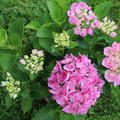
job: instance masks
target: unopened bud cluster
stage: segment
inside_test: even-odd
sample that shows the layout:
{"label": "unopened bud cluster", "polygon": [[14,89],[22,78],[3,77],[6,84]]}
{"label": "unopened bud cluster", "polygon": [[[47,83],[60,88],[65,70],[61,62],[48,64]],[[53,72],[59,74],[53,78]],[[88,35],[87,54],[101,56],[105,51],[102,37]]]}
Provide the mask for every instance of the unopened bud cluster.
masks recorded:
{"label": "unopened bud cluster", "polygon": [[70,44],[70,37],[66,31],[62,31],[64,32],[59,34],[57,32],[54,36],[55,47],[68,47]]}
{"label": "unopened bud cluster", "polygon": [[11,98],[15,99],[18,95],[18,93],[19,93],[21,89],[20,88],[20,82],[19,81],[15,81],[13,77],[12,77],[10,73],[7,73],[7,76],[6,81],[2,81],[1,86],[5,86],[7,91],[8,91]]}
{"label": "unopened bud cluster", "polygon": [[40,51],[36,49],[33,49],[32,51],[32,55],[31,53],[30,57],[26,55],[24,55],[24,59],[22,59],[21,58],[20,63],[24,65],[26,70],[27,70],[32,74],[39,73],[37,72],[43,70],[44,59],[44,55],[43,50],[40,50]]}
{"label": "unopened bud cluster", "polygon": [[112,21],[106,17],[105,17],[101,23],[100,24],[99,30],[100,28],[101,30],[101,31],[105,33],[111,37],[114,37],[112,38],[116,37],[117,33],[113,31],[115,30],[119,27],[114,23],[116,22]]}

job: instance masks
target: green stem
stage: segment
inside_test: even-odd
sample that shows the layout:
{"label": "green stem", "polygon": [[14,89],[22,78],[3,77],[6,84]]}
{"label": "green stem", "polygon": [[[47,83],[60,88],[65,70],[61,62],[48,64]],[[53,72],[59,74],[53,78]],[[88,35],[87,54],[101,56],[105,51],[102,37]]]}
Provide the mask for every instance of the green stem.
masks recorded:
{"label": "green stem", "polygon": [[98,36],[94,37],[94,40],[92,45],[92,49],[94,49],[95,46],[97,41],[97,37]]}

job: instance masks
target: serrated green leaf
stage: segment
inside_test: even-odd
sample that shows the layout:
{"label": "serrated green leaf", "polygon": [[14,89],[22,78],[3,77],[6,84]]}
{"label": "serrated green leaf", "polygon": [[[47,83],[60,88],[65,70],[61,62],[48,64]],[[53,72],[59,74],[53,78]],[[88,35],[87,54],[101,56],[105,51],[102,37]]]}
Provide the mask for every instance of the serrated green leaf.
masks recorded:
{"label": "serrated green leaf", "polygon": [[35,117],[31,120],[58,120],[60,119],[53,116],[50,116],[49,111],[50,113],[50,108],[46,107],[45,107],[41,109],[35,114]]}
{"label": "serrated green leaf", "polygon": [[0,52],[0,65],[2,68],[4,72],[11,68],[15,62],[16,60],[16,55],[11,53],[8,53],[4,51],[5,52]]}
{"label": "serrated green leaf", "polygon": [[14,33],[9,36],[9,37],[11,45],[15,45],[13,46],[17,47],[21,46],[21,40],[20,35],[19,35],[15,33]]}
{"label": "serrated green leaf", "polygon": [[59,25],[60,25],[65,21],[65,17],[63,13],[63,11],[60,5],[55,1],[49,1],[47,2],[48,8],[50,12],[51,17],[53,20],[54,21]]}
{"label": "serrated green leaf", "polygon": [[37,32],[36,36],[39,37],[52,37],[52,33],[50,29],[45,27],[41,27]]}
{"label": "serrated green leaf", "polygon": [[12,97],[11,99],[9,95],[8,94],[5,98],[5,101],[7,108],[11,107],[13,104],[14,103]]}
{"label": "serrated green leaf", "polygon": [[20,93],[23,98],[29,98],[30,96],[29,97],[30,90],[27,88],[23,89],[22,89]]}
{"label": "serrated green leaf", "polygon": [[39,22],[35,21],[32,21],[26,25],[25,28],[33,29],[34,30],[38,30],[40,27],[41,26]]}
{"label": "serrated green leaf", "polygon": [[108,16],[110,8],[112,7],[113,3],[112,1],[107,1],[103,2],[99,2],[101,3],[96,6],[94,11],[95,13],[98,17],[98,18],[102,19],[104,16]]}
{"label": "serrated green leaf", "polygon": [[24,98],[22,98],[21,106],[24,113],[25,113],[31,110],[33,101],[33,99],[31,99],[30,97],[26,99]]}
{"label": "serrated green leaf", "polygon": [[22,18],[18,18],[17,20],[11,23],[8,30],[10,36],[11,35],[14,33],[18,34],[18,36],[19,34],[21,38],[23,36],[24,26],[24,22]]}
{"label": "serrated green leaf", "polygon": [[51,54],[55,56],[56,56],[56,54],[52,52],[52,46],[53,40],[49,38],[40,38],[39,41],[39,45]]}
{"label": "serrated green leaf", "polygon": [[74,116],[75,115],[69,114],[67,114],[62,112],[60,115],[60,119],[63,120],[76,120]]}
{"label": "serrated green leaf", "polygon": [[44,86],[45,87],[41,86],[41,88],[37,83],[33,83],[32,81],[31,85],[32,85],[30,89],[31,91],[31,96],[33,96],[35,98],[43,99],[49,97],[50,94],[48,90],[48,87]]}
{"label": "serrated green leaf", "polygon": [[79,45],[75,42],[71,40],[70,43],[69,47],[66,48],[72,49],[76,47],[77,46]]}
{"label": "serrated green leaf", "polygon": [[12,46],[14,46],[16,48],[22,47],[22,40],[24,29],[24,22],[22,18],[18,18],[17,20],[11,23],[8,30],[9,34],[9,40]]}

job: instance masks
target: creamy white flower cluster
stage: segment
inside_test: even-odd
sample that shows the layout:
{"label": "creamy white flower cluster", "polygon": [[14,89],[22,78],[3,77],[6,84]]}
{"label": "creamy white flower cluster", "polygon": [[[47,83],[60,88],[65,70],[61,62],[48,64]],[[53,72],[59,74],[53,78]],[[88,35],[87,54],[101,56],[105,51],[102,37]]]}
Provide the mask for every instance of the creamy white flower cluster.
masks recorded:
{"label": "creamy white flower cluster", "polygon": [[105,33],[111,37],[114,37],[112,38],[116,37],[117,33],[113,31],[117,29],[118,29],[118,25],[116,25],[114,21],[111,20],[106,17],[105,17],[102,22],[100,22],[99,30],[100,28],[101,30],[101,31]]}
{"label": "creamy white flower cluster", "polygon": [[55,47],[68,47],[70,44],[70,37],[66,31],[62,31],[64,32],[59,34],[57,32],[54,36]]}
{"label": "creamy white flower cluster", "polygon": [[28,55],[24,55],[24,59],[22,59],[21,58],[20,63],[24,65],[26,70],[27,70],[32,74],[34,74],[39,73],[37,72],[43,70],[44,59],[44,55],[43,50],[40,50],[40,51],[36,49],[33,49],[32,51],[32,55],[31,53],[30,58]]}
{"label": "creamy white flower cluster", "polygon": [[5,86],[7,91],[8,91],[11,98],[15,99],[18,95],[18,93],[19,93],[21,89],[20,88],[20,82],[19,81],[15,81],[13,77],[12,77],[10,73],[7,72],[7,74],[6,81],[3,81],[1,82],[1,86]]}

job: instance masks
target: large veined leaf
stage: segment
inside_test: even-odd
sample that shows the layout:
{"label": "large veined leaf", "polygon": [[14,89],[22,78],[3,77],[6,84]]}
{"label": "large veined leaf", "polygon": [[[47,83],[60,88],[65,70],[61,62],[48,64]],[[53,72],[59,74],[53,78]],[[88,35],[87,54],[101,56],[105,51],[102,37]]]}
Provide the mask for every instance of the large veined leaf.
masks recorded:
{"label": "large veined leaf", "polygon": [[14,45],[15,47],[19,46],[17,47],[21,46],[21,40],[20,35],[16,34],[18,33],[14,33],[9,36],[10,42],[10,44]]}
{"label": "large veined leaf", "polygon": [[22,104],[21,102],[22,109],[24,113],[28,112],[32,107],[33,99],[29,97],[30,98],[25,99],[24,97],[22,100]]}
{"label": "large veined leaf", "polygon": [[31,96],[38,99],[43,99],[49,97],[50,93],[48,91],[48,87],[43,86],[45,87],[39,85],[39,84],[35,82],[31,82],[30,84]]}
{"label": "large veined leaf", "polygon": [[41,109],[35,114],[35,117],[31,120],[58,120],[60,119],[53,116],[50,116],[49,112],[50,114],[50,109],[52,108],[45,107]]}
{"label": "large veined leaf", "polygon": [[16,33],[21,36],[23,36],[24,28],[24,22],[22,18],[18,18],[17,20],[11,23],[8,30],[9,34],[10,35],[14,33]]}
{"label": "large veined leaf", "polygon": [[66,48],[72,49],[77,46],[79,45],[75,42],[71,40],[70,43],[69,47]]}
{"label": "large veined leaf", "polygon": [[107,2],[102,2],[98,5],[96,6],[94,11],[95,13],[98,17],[98,18],[102,19],[103,17],[108,15],[109,13],[110,8],[112,7],[112,3],[114,2],[110,1],[105,1]]}
{"label": "large veined leaf", "polygon": [[4,72],[10,69],[14,64],[16,60],[16,55],[14,52],[14,54],[11,52],[12,53],[4,51],[0,51],[0,65],[2,69]]}
{"label": "large veined leaf", "polygon": [[59,25],[60,25],[64,22],[65,18],[64,13],[63,15],[63,11],[61,7],[57,2],[53,0],[50,0],[47,2],[48,8],[50,12],[51,17],[53,20],[54,21]]}
{"label": "large veined leaf", "polygon": [[54,53],[52,50],[52,48],[53,40],[49,38],[40,38],[39,41],[39,45],[51,54],[55,56],[58,56],[58,54]]}
{"label": "large veined leaf", "polygon": [[60,119],[63,120],[76,120],[74,116],[75,115],[70,114],[66,114],[62,112],[60,115]]}
{"label": "large veined leaf", "polygon": [[9,34],[9,38],[11,45],[15,46],[16,47],[21,47],[22,45],[22,38],[24,30],[24,22],[22,18],[18,18],[17,20],[11,23],[8,30]]}
{"label": "large veined leaf", "polygon": [[60,117],[61,120],[84,120],[85,116],[86,115],[76,115],[68,114],[61,112]]}
{"label": "large veined leaf", "polygon": [[50,29],[45,27],[41,27],[38,31],[36,35],[38,37],[52,37],[52,33]]}
{"label": "large veined leaf", "polygon": [[34,30],[38,30],[40,27],[41,26],[39,22],[35,21],[32,21],[26,25],[25,28],[33,29]]}
{"label": "large veined leaf", "polygon": [[36,36],[39,37],[52,37],[52,29],[50,28],[53,23],[51,22],[50,22],[43,24],[37,31],[37,32]]}
{"label": "large veined leaf", "polygon": [[5,103],[7,107],[8,108],[12,106],[14,102],[12,98],[8,95],[5,97]]}

